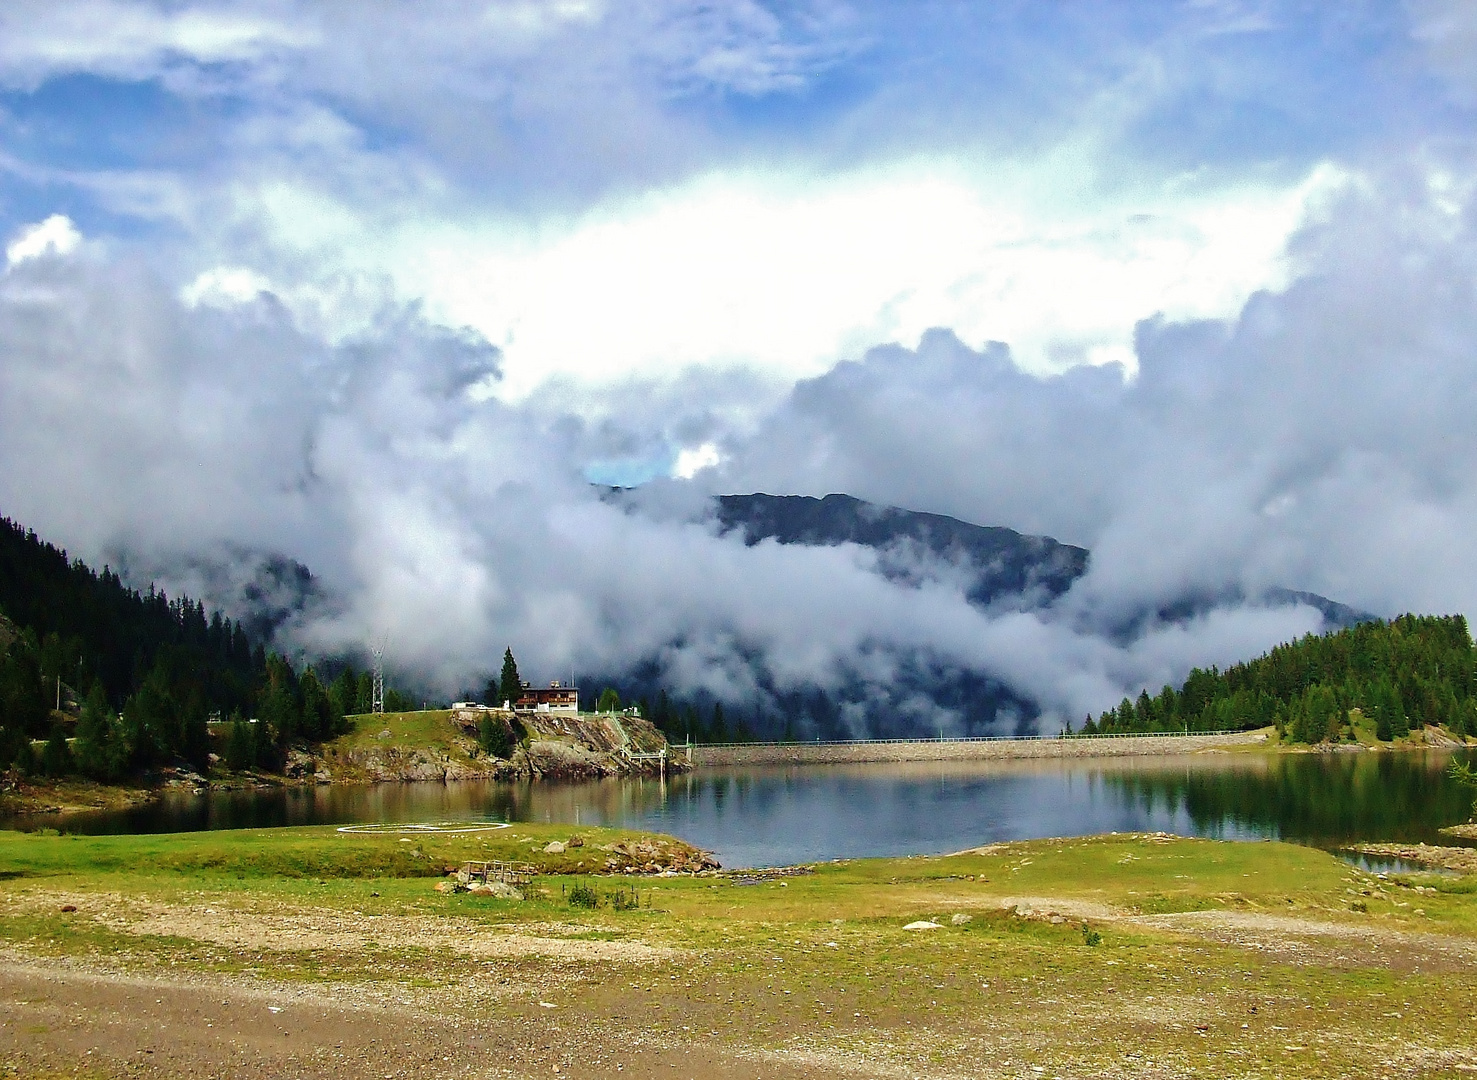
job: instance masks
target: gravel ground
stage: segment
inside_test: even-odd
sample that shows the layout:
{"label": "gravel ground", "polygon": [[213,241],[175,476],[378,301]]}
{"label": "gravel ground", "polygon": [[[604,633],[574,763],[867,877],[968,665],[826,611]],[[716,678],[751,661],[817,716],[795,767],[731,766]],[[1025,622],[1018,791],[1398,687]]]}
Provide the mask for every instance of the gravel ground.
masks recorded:
{"label": "gravel ground", "polygon": [[[663,1046],[618,1022],[513,1002],[483,1018],[448,1015],[441,1009],[370,1000],[360,989],[269,987],[209,977],[155,977],[95,971],[71,965],[0,958],[0,1076],[61,1075],[269,1078],[304,1076],[332,1078],[525,1077],[739,1078],[772,1075],[776,1060],[761,1068],[754,1057],[711,1047],[698,1035],[685,1045]],[[796,1059],[784,1063],[784,1075],[803,1078],[859,1075],[854,1067],[843,1071]]]}

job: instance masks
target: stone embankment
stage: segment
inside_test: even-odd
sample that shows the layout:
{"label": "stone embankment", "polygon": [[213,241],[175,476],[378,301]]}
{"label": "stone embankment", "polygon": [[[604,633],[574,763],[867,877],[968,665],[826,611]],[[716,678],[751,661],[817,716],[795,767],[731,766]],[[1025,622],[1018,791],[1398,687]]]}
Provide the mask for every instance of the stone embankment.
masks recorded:
{"label": "stone embankment", "polygon": [[693,745],[690,749],[682,745],[672,748],[676,759],[700,767],[784,764],[798,765],[936,761],[956,761],[1171,755],[1250,745],[1267,741],[1265,731],[1199,735],[1098,736],[1057,738],[902,740],[773,744],[763,743],[747,744]]}
{"label": "stone embankment", "polygon": [[[633,716],[511,713],[503,710],[463,709],[448,712],[444,728],[433,737],[400,737],[390,728],[351,736],[324,747],[317,755],[299,751],[288,761],[288,777],[325,783],[399,782],[476,780],[577,779],[646,774],[689,767],[685,761],[674,759],[662,733],[647,721]],[[507,759],[483,753],[478,744],[478,726],[489,714],[508,725],[516,745]],[[665,747],[668,756],[664,762],[659,756]]]}

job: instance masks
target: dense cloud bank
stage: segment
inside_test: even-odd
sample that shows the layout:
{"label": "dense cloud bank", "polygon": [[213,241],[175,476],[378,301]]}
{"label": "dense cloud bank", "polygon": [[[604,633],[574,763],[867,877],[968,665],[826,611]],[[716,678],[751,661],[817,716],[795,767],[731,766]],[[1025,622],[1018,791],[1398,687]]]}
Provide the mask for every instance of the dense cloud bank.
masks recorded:
{"label": "dense cloud bank", "polygon": [[[1397,178],[1357,189],[1296,240],[1292,287],[1255,296],[1233,321],[1141,324],[1137,371],[1083,366],[1051,378],[1022,373],[1003,344],[971,348],[941,329],[913,348],[883,346],[795,388],[755,414],[745,377],[709,375],[628,392],[597,420],[548,393],[511,405],[481,390],[498,377],[499,352],[477,336],[436,327],[411,308],[386,307],[362,335],[329,344],[269,294],[193,305],[129,254],[81,242],[24,253],[0,279],[0,510],[82,555],[239,607],[247,585],[296,559],[317,574],[317,596],[277,631],[280,648],[315,656],[356,653],[381,636],[397,669],[443,695],[479,685],[511,643],[527,676],[643,671],[678,692],[762,708],[776,696],[818,690],[884,709],[919,730],[963,730],[965,712],[925,685],[1003,686],[1048,728],[1182,676],[1192,664],[1227,663],[1323,624],[1309,606],[1226,603],[1179,622],[1152,613],[1189,595],[1259,595],[1270,585],[1309,589],[1379,612],[1477,610],[1477,435],[1474,431],[1474,209],[1470,196]],[[754,490],[856,496],[1049,535],[1093,550],[1088,574],[1050,607],[1017,612],[982,609],[948,573],[882,574],[877,552],[857,547],[747,546],[708,517],[707,494]],[[614,503],[587,481],[592,460],[704,437],[722,463]],[[863,730],[869,709],[857,705],[837,721]]]}

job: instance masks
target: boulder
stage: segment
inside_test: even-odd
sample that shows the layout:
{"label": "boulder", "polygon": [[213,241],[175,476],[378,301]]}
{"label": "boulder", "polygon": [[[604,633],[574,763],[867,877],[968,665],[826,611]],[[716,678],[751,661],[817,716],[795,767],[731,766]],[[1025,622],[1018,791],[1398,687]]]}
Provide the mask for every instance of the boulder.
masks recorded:
{"label": "boulder", "polygon": [[472,895],[505,899],[522,900],[524,896],[523,892],[517,888],[504,882],[497,881],[480,882],[470,887],[469,891]]}
{"label": "boulder", "polygon": [[543,848],[544,852],[548,854],[563,854],[566,850],[566,845],[558,841],[552,841]]}

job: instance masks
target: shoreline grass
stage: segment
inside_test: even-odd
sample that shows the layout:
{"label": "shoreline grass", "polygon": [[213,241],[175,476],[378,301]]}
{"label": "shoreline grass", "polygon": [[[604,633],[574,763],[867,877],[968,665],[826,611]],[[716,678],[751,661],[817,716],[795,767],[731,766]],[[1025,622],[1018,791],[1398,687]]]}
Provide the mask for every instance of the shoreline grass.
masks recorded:
{"label": "shoreline grass", "polygon": [[[803,874],[648,877],[598,875],[579,859],[643,835],[583,828],[584,849],[547,855],[542,848],[571,834],[569,826],[518,825],[492,834],[402,837],[341,833],[326,827],[120,837],[0,833],[0,948],[14,961],[93,965],[163,978],[222,979],[238,985],[311,987],[332,999],[404,1000],[439,1016],[538,1016],[546,1006],[602,1039],[685,1047],[698,1034],[718,1052],[765,1063],[764,1075],[786,1075],[796,1060],[866,1063],[926,1076],[1111,1075],[1328,1076],[1382,1073],[1425,1077],[1477,1062],[1469,1017],[1477,986],[1477,877],[1370,873],[1325,852],[1290,844],[1116,835],[997,844],[949,855],[820,863]],[[517,857],[544,869],[524,902],[433,891],[431,877],[462,858]],[[635,889],[639,907],[574,907],[567,897],[580,884],[601,895]]]}

